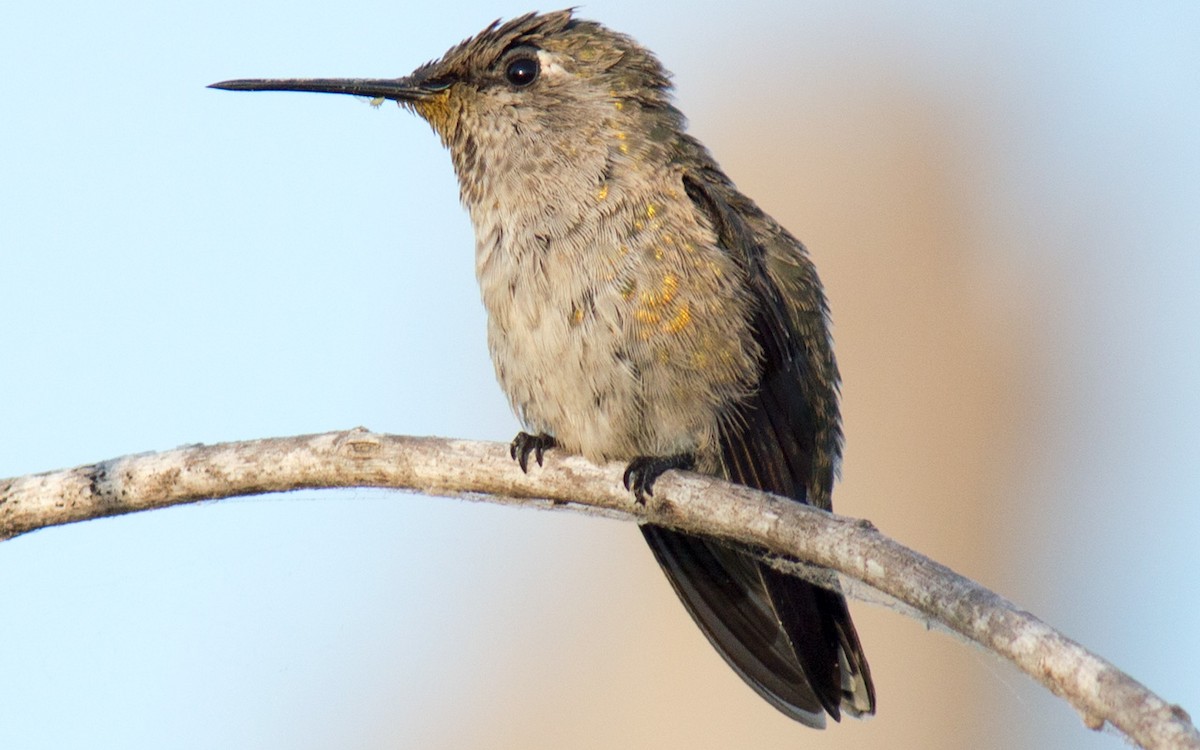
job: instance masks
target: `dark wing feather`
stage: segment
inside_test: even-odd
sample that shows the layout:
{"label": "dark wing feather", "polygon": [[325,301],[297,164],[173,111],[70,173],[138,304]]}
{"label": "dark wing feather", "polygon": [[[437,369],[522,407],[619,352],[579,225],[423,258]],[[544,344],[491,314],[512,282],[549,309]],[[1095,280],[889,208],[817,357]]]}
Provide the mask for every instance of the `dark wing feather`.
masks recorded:
{"label": "dark wing feather", "polygon": [[[755,300],[754,334],[763,351],[762,375],[756,392],[722,428],[721,443],[723,469],[732,481],[828,509],[833,475],[840,451],[840,429],[837,416],[836,371],[826,329],[824,298],[801,245],[734,189],[699,145],[685,138],[684,147],[696,149],[682,163],[696,166],[684,175],[686,192],[717,234],[721,244],[746,270]],[[761,565],[754,557],[718,542],[646,525],[644,535],[685,606],[721,655],[748,684],[784,713],[810,726],[823,727],[825,711],[838,720],[842,709],[856,716],[874,712],[874,694],[868,667],[842,595]]]}

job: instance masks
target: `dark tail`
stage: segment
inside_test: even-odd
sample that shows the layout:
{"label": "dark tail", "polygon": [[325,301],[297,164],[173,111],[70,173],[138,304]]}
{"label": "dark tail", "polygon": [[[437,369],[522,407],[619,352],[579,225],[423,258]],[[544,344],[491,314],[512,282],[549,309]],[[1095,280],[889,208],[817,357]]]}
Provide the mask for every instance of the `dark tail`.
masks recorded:
{"label": "dark tail", "polygon": [[843,710],[853,716],[874,713],[874,694],[868,667],[842,595],[776,571],[744,553],[716,542],[649,525],[640,527],[653,552],[690,614],[726,662],[767,701],[790,717],[811,727],[824,728],[826,711],[837,721]]}
{"label": "dark tail", "polygon": [[[769,567],[743,551],[711,540],[652,526],[642,526],[643,534],[684,605],[713,645],[735,671],[766,700],[787,715],[813,728],[825,726],[825,712],[839,721],[843,712],[855,717],[874,713],[875,699],[869,668],[843,596]],[[806,502],[806,484],[814,446],[801,437],[813,432],[797,428],[797,400],[803,396],[792,391],[780,401],[768,401],[782,392],[767,381],[735,430],[729,430],[722,438],[724,468],[729,480]]]}

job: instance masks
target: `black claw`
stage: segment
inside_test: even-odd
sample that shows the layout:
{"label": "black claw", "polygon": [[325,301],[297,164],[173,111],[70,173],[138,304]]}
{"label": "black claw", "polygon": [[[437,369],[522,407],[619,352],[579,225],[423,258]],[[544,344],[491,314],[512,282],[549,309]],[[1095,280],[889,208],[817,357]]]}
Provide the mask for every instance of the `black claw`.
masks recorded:
{"label": "black claw", "polygon": [[633,493],[637,503],[644,505],[647,497],[653,496],[653,485],[662,474],[671,469],[689,470],[694,466],[694,457],[688,453],[670,456],[640,456],[631,460],[623,475],[624,486]]}
{"label": "black claw", "polygon": [[510,445],[510,456],[517,461],[523,472],[527,473],[528,460],[531,452],[540,467],[543,463],[544,452],[557,445],[555,438],[544,433],[533,435],[522,431],[517,434]]}

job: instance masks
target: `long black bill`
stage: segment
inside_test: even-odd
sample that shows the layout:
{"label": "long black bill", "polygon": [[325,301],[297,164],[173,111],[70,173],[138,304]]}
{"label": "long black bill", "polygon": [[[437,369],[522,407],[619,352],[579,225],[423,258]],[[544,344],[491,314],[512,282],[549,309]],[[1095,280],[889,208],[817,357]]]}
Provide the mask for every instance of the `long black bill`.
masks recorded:
{"label": "long black bill", "polygon": [[374,98],[390,99],[399,102],[412,102],[431,96],[446,87],[435,82],[419,83],[409,77],[394,79],[246,79],[232,80],[211,84],[208,88],[239,91],[286,91],[346,94]]}

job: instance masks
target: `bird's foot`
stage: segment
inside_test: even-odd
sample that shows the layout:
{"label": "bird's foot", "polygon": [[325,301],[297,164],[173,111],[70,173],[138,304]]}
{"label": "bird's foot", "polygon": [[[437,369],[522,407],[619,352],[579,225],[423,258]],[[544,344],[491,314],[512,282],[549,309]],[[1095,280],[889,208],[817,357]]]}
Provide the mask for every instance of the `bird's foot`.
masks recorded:
{"label": "bird's foot", "polygon": [[517,434],[510,444],[510,456],[517,461],[522,471],[526,473],[530,454],[532,453],[538,465],[542,466],[544,453],[549,449],[556,447],[557,443],[554,437],[544,433],[533,435],[522,431]]}
{"label": "bird's foot", "polygon": [[653,485],[662,474],[671,469],[687,470],[694,467],[694,456],[687,454],[679,454],[671,456],[640,456],[631,460],[623,475],[624,486],[633,493],[638,504],[644,505],[647,497],[653,495]]}

